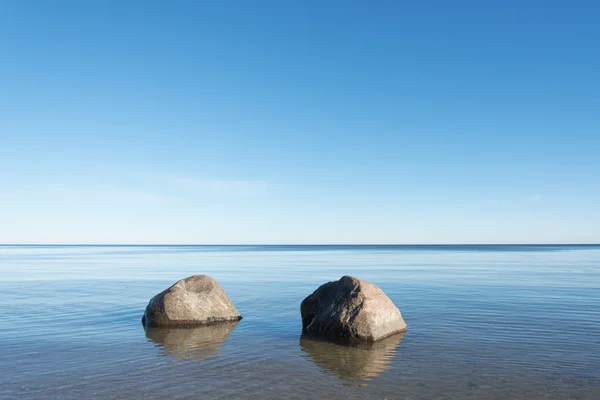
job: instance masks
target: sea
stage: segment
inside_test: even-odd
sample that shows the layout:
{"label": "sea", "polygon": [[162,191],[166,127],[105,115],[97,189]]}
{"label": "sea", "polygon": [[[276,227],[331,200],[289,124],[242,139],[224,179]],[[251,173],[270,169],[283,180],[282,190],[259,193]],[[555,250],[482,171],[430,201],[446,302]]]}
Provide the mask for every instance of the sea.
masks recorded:
{"label": "sea", "polygon": [[[505,399],[600,399],[600,245],[337,245],[198,246],[190,245],[134,246],[0,245],[0,399]],[[409,331],[370,345],[352,347],[302,337],[300,302],[322,284],[348,274],[378,285],[401,310]],[[178,280],[196,274],[207,274],[219,282],[244,317],[239,323],[210,327],[145,330],[140,321],[149,299]]]}

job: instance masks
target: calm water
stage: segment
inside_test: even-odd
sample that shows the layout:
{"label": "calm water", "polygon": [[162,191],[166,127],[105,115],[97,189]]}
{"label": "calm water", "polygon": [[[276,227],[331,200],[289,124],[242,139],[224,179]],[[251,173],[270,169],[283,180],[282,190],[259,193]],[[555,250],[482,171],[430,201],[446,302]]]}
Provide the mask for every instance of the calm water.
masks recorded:
{"label": "calm water", "polygon": [[[80,399],[107,398],[141,399],[184,398],[261,398],[490,399],[600,399],[600,247],[596,246],[275,246],[124,246],[0,246],[0,398]],[[352,348],[301,338],[300,301],[322,283],[339,278],[346,273],[377,283],[400,308],[409,328],[407,334],[385,340],[371,348]],[[144,331],[140,320],[148,300],[177,280],[193,274],[208,274],[220,282],[244,317],[240,324],[208,328]]]}

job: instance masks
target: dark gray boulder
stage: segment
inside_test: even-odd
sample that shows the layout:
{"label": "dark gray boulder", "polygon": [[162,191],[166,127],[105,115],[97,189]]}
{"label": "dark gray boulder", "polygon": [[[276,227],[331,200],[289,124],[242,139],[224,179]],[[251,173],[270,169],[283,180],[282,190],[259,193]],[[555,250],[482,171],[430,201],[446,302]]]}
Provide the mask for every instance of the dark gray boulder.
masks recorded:
{"label": "dark gray boulder", "polygon": [[397,333],[406,331],[407,327],[399,310],[380,288],[368,282],[349,276],[344,276],[340,280],[327,283],[321,286],[312,294],[305,298],[301,304],[302,325],[304,334],[336,341],[361,342],[373,342]]}
{"label": "dark gray boulder", "polygon": [[145,310],[142,322],[146,327],[175,326],[205,325],[226,322],[239,321],[242,317],[221,286],[213,279],[205,275],[196,275],[181,280],[151,299]]}

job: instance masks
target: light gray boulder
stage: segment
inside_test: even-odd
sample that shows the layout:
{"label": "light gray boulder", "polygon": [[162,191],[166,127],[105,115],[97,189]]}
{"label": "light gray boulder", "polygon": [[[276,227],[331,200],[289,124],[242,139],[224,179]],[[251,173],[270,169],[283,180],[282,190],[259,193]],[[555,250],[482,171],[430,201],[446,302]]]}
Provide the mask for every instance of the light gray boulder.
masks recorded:
{"label": "light gray boulder", "polygon": [[151,299],[145,310],[142,322],[145,327],[176,326],[206,325],[224,322],[239,321],[242,317],[221,286],[213,279],[205,275],[196,275],[181,280]]}
{"label": "light gray boulder", "polygon": [[315,292],[304,299],[301,304],[301,313],[303,330],[304,334],[336,341],[361,342],[373,342],[407,330],[407,326],[402,317],[400,311],[379,287],[368,282],[349,276],[343,276],[340,280],[326,283],[318,288]]}

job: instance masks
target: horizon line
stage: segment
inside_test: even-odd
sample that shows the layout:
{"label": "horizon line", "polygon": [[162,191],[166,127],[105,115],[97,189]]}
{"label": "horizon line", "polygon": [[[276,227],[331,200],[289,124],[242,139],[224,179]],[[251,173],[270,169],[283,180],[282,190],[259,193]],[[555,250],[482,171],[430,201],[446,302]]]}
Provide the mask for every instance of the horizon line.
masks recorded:
{"label": "horizon line", "polygon": [[261,244],[251,243],[220,244],[214,243],[210,244],[196,243],[155,243],[151,244],[133,243],[0,243],[0,246],[133,246],[203,246],[229,246],[233,247],[238,246],[600,246],[600,243],[259,243]]}

